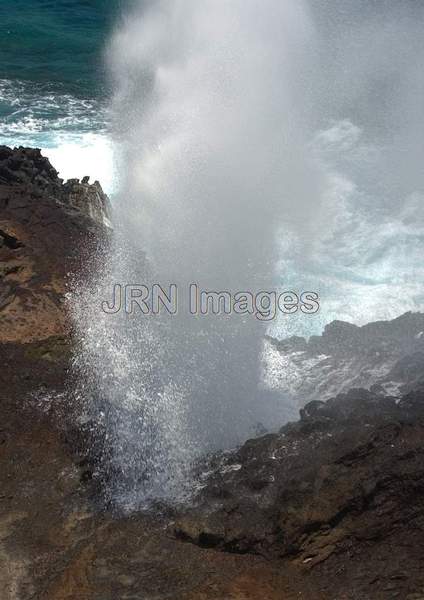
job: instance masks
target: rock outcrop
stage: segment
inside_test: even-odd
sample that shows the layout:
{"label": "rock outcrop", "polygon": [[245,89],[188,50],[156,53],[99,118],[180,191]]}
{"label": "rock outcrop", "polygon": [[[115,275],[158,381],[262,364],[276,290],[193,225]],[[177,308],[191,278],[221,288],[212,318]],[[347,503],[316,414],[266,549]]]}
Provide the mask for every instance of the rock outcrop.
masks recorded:
{"label": "rock outcrop", "polygon": [[66,200],[66,204],[73,207],[86,214],[95,221],[109,227],[111,226],[111,208],[109,200],[98,181],[96,181],[92,184],[89,183],[89,176],[85,176],[80,182],[78,179],[69,179],[63,186],[63,193]]}
{"label": "rock outcrop", "polygon": [[301,421],[287,425],[278,433],[251,440],[237,451],[215,456],[203,469],[208,473],[192,508],[177,519],[174,530],[178,537],[206,548],[215,548],[228,552],[259,554],[271,560],[285,560],[312,571],[318,589],[325,591],[327,598],[405,598],[424,589],[422,558],[424,554],[424,394],[420,392],[409,393],[399,402],[358,389],[325,402],[311,402],[301,412]]}
{"label": "rock outcrop", "polygon": [[84,261],[94,254],[107,237],[108,229],[104,224],[110,217],[109,202],[97,182],[91,186],[87,183],[79,184],[74,181],[64,184],[55,170],[39,150],[22,148],[12,150],[6,147],[0,147],[0,343],[9,342],[27,343],[67,336],[69,325],[64,304],[65,289],[69,273],[77,273],[84,269]]}
{"label": "rock outcrop", "polygon": [[281,340],[269,337],[266,341],[267,366],[266,375],[269,386],[279,390],[300,407],[310,400],[325,400],[355,387],[361,387],[382,395],[392,395],[398,397],[424,384],[424,314],[409,312],[391,321],[379,321],[359,327],[342,321],[334,321],[326,326],[322,336],[313,336],[308,340],[296,336]]}

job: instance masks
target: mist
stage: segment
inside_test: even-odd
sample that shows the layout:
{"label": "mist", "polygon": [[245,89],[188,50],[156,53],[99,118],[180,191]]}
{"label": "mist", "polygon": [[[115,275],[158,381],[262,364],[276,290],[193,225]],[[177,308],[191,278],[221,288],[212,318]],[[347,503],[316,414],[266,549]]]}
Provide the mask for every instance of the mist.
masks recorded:
{"label": "mist", "polygon": [[275,266],[276,233],[283,220],[304,231],[311,217],[310,208],[319,202],[322,178],[305,149],[308,137],[302,100],[306,83],[299,74],[307,70],[310,46],[314,44],[314,31],[305,5],[301,2],[270,3],[271,10],[265,10],[256,1],[214,2],[158,2],[133,14],[116,35],[109,53],[116,92],[114,100],[117,135],[122,142],[125,166],[119,210],[130,216],[134,234],[143,238],[147,254],[154,260],[156,272],[168,279],[205,281],[210,285],[252,286],[256,281],[270,283]]}

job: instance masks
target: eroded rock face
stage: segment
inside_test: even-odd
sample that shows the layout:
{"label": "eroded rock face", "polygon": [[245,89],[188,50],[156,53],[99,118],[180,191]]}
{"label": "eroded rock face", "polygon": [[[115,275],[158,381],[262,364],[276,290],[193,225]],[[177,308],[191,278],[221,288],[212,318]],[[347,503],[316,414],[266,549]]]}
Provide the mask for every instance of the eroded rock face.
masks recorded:
{"label": "eroded rock face", "polygon": [[95,221],[108,227],[111,227],[111,208],[109,200],[98,181],[96,181],[92,184],[89,183],[89,177],[87,176],[80,181],[77,179],[69,179],[63,186],[63,191],[65,198],[65,203],[77,209],[86,214]]}
{"label": "eroded rock face", "polygon": [[383,396],[388,395],[399,397],[410,391],[424,385],[424,314],[409,312],[391,321],[382,321],[368,324],[361,327],[340,321],[335,321],[326,326],[322,336],[313,336],[308,340],[296,336],[279,341],[269,336],[266,341],[267,365],[266,377],[269,385],[292,398],[292,402],[300,407],[312,399],[326,400],[355,387],[359,387],[371,390]]}
{"label": "eroded rock face", "polygon": [[110,217],[108,201],[99,184],[64,184],[46,158],[42,156],[39,150],[22,148],[12,150],[6,147],[0,147],[0,343],[7,342],[27,343],[59,336],[67,337],[69,325],[64,304],[65,288],[68,274],[83,271],[85,259],[94,255],[108,235],[108,228],[103,224]]}
{"label": "eroded rock face", "polygon": [[[287,425],[278,433],[251,440],[235,452],[216,456],[205,469],[213,472],[205,478],[194,507],[176,521],[175,530],[177,536],[201,546],[239,553],[253,553],[276,559],[288,559],[319,574],[328,568],[328,577],[335,577],[334,569],[346,565],[352,555],[371,554],[361,568],[361,582],[352,580],[347,586],[352,588],[350,598],[381,597],[366,595],[366,590],[377,577],[384,581],[388,572],[396,572],[396,565],[404,561],[416,585],[424,585],[424,574],[420,574],[424,544],[424,395],[420,392],[410,393],[397,404],[393,398],[384,398],[358,388],[325,403],[314,401],[301,410],[301,421]],[[405,598],[409,589],[407,581],[400,579],[395,587]],[[399,544],[399,550],[393,556],[393,545]],[[381,585],[374,590],[382,594]]]}

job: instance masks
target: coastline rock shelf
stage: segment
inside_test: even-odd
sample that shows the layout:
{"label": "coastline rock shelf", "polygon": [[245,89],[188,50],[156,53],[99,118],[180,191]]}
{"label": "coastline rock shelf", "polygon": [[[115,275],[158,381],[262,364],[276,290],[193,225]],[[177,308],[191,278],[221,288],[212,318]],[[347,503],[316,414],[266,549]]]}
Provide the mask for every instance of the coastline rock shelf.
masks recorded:
{"label": "coastline rock shelf", "polygon": [[397,403],[394,398],[383,398],[358,388],[327,402],[312,402],[302,409],[300,421],[284,426],[279,432],[248,441],[237,452],[215,456],[209,467],[209,475],[193,506],[176,522],[175,531],[179,537],[203,546],[239,553],[255,553],[271,558],[289,557],[297,564],[311,568],[322,564],[325,571],[349,565],[351,575],[356,571],[362,581],[345,580],[345,591],[358,592],[358,583],[363,594],[376,578],[384,580],[388,572],[395,576],[400,555],[392,547],[400,545],[409,575],[420,573],[423,547],[421,540],[424,523],[424,449],[422,445],[424,433],[424,395],[421,391],[411,392]]}
{"label": "coastline rock shelf", "polygon": [[361,327],[342,321],[334,321],[326,326],[321,336],[312,336],[309,340],[296,336],[281,340],[267,336],[266,349],[268,356],[268,370],[266,377],[270,386],[289,396],[300,405],[311,400],[325,400],[353,388],[361,387],[383,396],[388,395],[400,397],[424,381],[424,314],[408,312],[393,320],[370,323]]}
{"label": "coastline rock shelf", "polygon": [[[65,417],[72,409],[67,392],[72,340],[64,299],[70,275],[83,274],[110,236],[110,206],[99,184],[74,180],[64,183],[38,149],[0,149],[0,599],[11,600],[304,600],[422,600],[424,596],[424,401],[421,354],[424,315],[407,314],[393,321],[359,328],[335,322],[318,339],[269,341],[278,353],[304,352],[297,357],[329,356],[319,393],[311,400],[306,387],[297,389],[305,393],[299,421],[284,425],[280,431],[247,441],[241,448],[200,460],[193,501],[183,507],[160,506],[128,515],[111,514],[99,505],[97,489],[84,448],[84,434]],[[368,350],[378,363],[384,350],[385,366],[376,380],[344,379],[334,357],[350,359]],[[332,368],[337,385],[330,384]],[[320,378],[320,367],[313,371]]]}

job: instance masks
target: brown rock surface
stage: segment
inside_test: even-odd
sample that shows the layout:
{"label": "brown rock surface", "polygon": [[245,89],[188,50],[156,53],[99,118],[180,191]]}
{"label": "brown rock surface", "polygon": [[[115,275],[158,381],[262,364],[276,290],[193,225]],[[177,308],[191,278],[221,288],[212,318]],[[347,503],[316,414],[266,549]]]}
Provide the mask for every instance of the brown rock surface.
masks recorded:
{"label": "brown rock surface", "polygon": [[240,553],[255,553],[273,560],[282,560],[310,571],[317,590],[323,590],[328,598],[405,598],[424,589],[423,559],[424,555],[424,394],[420,391],[410,393],[397,404],[393,399],[376,396],[365,390],[354,390],[326,403],[313,402],[304,408],[300,422],[284,426],[280,432],[249,441],[236,452],[215,457],[209,466],[213,473],[207,478],[195,504],[176,520],[175,531],[179,537],[205,547]]}
{"label": "brown rock surface", "polygon": [[[46,158],[42,157],[40,150],[20,148],[14,151],[0,146],[0,342],[15,342],[24,343],[47,339],[52,336],[66,336],[68,332],[68,322],[64,305],[64,296],[68,273],[80,271],[87,256],[104,236],[106,228],[100,221],[100,197],[104,202],[105,217],[108,216],[108,202],[98,184],[63,184]],[[92,219],[91,213],[97,214],[98,220]]]}

